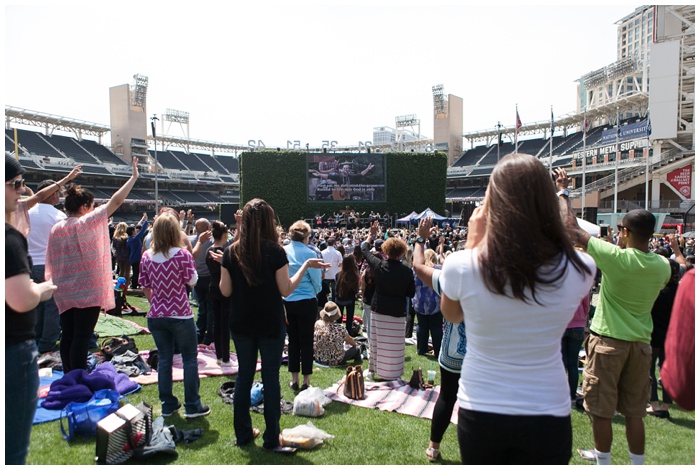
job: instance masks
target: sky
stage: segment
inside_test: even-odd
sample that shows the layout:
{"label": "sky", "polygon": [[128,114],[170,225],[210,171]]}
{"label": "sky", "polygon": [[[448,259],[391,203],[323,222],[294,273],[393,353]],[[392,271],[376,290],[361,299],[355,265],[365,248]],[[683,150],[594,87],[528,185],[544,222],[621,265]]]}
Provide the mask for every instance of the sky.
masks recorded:
{"label": "sky", "polygon": [[[506,126],[514,126],[516,104],[523,123],[550,120],[550,105],[556,117],[576,111],[576,79],[616,60],[617,21],[642,4],[588,5],[511,5],[492,2],[489,6],[412,2],[355,2],[351,5],[336,3],[217,2],[202,0],[195,2],[32,2],[5,2],[5,105],[109,125],[109,87],[134,83],[134,74],[148,76],[147,114],[161,116],[168,108],[190,113],[189,138],[243,145],[260,139],[267,148],[286,147],[289,140],[320,147],[323,141],[336,141],[340,147],[372,140],[373,127],[395,126],[395,117],[414,113],[420,121],[420,134],[433,138],[432,86],[442,83],[445,92],[464,99],[463,132],[493,129],[499,121]],[[178,124],[166,125],[166,134],[181,137],[187,132]]]}

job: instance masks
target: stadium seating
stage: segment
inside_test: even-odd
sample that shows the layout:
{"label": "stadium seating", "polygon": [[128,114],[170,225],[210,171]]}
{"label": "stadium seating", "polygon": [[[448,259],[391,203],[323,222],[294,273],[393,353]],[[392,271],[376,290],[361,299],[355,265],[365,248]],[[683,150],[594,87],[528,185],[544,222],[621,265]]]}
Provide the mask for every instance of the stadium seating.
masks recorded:
{"label": "stadium seating", "polygon": [[[34,155],[53,157],[60,158],[65,158],[65,155],[60,152],[54,147],[39,133],[22,129],[17,129],[17,133],[19,145],[25,149],[29,154]],[[14,143],[14,130],[6,129],[5,131],[10,140]]]}
{"label": "stadium seating", "polygon": [[120,165],[125,165],[126,163],[121,160],[108,149],[102,145],[96,142],[91,140],[86,139],[79,141],[79,144],[89,152],[96,158],[100,161],[104,163]]}
{"label": "stadium seating", "polygon": [[[169,151],[160,151],[160,149],[157,153],[157,159],[159,166],[165,169],[182,170],[188,170],[188,168],[181,162]],[[155,159],[156,157],[155,152],[149,149],[150,156]]]}
{"label": "stadium seating", "polygon": [[239,174],[239,164],[238,159],[230,156],[216,156],[216,158],[221,165],[226,169],[227,169],[230,174]]}

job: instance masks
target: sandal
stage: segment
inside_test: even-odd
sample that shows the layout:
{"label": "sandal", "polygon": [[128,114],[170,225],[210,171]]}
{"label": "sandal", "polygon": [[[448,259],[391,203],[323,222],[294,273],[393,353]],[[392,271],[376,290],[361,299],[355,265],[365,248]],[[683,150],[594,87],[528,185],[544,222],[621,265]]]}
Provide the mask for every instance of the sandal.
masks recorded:
{"label": "sandal", "polygon": [[432,462],[436,462],[440,459],[441,455],[440,450],[432,447],[429,447],[426,451],[426,457],[427,455],[429,461]]}
{"label": "sandal", "polygon": [[[260,430],[256,428],[253,428],[252,431],[252,436],[251,440],[244,444],[240,444],[240,446],[245,445],[255,440],[260,434]],[[239,446],[238,442],[236,439],[234,442],[234,446]]]}
{"label": "sandal", "polygon": [[289,386],[294,392],[299,391],[299,386],[298,382],[291,382],[290,381]]}

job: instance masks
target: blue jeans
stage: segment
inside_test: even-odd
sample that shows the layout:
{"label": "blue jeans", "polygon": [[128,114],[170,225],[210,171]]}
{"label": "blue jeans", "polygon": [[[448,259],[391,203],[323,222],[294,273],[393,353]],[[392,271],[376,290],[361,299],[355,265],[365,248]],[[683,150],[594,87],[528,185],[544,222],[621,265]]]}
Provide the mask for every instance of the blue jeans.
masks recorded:
{"label": "blue jeans", "polygon": [[427,315],[416,313],[417,321],[417,330],[416,334],[417,340],[417,353],[422,356],[428,352],[428,339],[430,335],[432,338],[434,355],[437,358],[439,354],[441,346],[443,334],[443,317],[441,313],[436,313],[431,315]]}
{"label": "blue jeans", "polygon": [[182,355],[184,373],[185,413],[197,413],[202,407],[199,391],[200,380],[199,382],[197,359],[197,334],[194,319],[158,318],[148,318],[148,327],[151,332],[157,348],[159,357],[158,366],[158,389],[164,415],[172,412],[178,407],[178,399],[172,394],[172,370],[174,350],[177,344]]}
{"label": "blue jeans", "polygon": [[37,405],[39,384],[38,367],[37,363],[38,355],[36,344],[33,339],[5,347],[5,441],[5,465],[25,465],[28,452],[33,421]]}
{"label": "blue jeans", "polygon": [[568,380],[571,400],[575,400],[577,395],[577,390],[579,378],[578,361],[579,363],[579,355],[584,339],[584,327],[578,328],[567,328],[562,339],[561,347],[563,363],[568,376]]}
{"label": "blue jeans", "polygon": [[194,289],[197,297],[198,305],[198,314],[196,323],[197,331],[197,335],[199,343],[208,345],[214,342],[214,309],[209,292],[209,288],[211,281],[211,276],[199,277]]}
{"label": "blue jeans", "polygon": [[[40,354],[48,352],[57,350],[57,344],[60,340],[61,330],[59,312],[57,306],[52,296],[49,300],[42,302],[36,307],[37,319],[35,330],[37,346]],[[35,283],[40,283],[45,281],[45,265],[34,265],[30,276]]]}
{"label": "blue jeans", "polygon": [[281,396],[279,373],[281,365],[282,353],[284,345],[285,332],[283,329],[279,337],[253,337],[232,333],[239,363],[239,369],[236,381],[233,408],[233,418],[235,435],[239,445],[245,445],[253,439],[252,432],[252,423],[250,413],[251,400],[250,393],[252,387],[259,351],[262,364],[262,380],[264,387],[264,416],[266,427],[263,437],[263,446],[269,450],[279,446],[280,422],[281,412],[279,404]]}

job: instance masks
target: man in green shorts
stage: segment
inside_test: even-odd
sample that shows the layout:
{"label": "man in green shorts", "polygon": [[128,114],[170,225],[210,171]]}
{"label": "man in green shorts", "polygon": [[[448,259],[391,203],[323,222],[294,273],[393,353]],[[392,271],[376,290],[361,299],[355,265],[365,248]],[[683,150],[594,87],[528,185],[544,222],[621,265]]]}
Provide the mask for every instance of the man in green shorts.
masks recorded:
{"label": "man in green shorts", "polygon": [[592,417],[596,459],[598,464],[610,464],[612,437],[612,419],[616,411],[624,415],[629,453],[632,464],[644,464],[645,431],[643,419],[646,415],[646,406],[650,396],[651,334],[653,327],[651,309],[659,293],[670,279],[671,270],[667,259],[649,251],[649,241],[655,229],[655,217],[648,211],[640,209],[627,212],[620,226],[617,246],[591,236],[579,227],[571,208],[567,190],[570,180],[564,169],[556,169],[553,173],[556,183],[562,217],[573,242],[581,246],[592,256],[603,275],[598,303],[585,346],[587,360],[583,374],[584,407]]}

